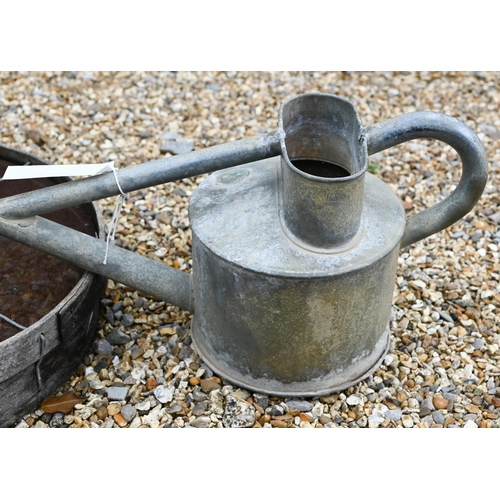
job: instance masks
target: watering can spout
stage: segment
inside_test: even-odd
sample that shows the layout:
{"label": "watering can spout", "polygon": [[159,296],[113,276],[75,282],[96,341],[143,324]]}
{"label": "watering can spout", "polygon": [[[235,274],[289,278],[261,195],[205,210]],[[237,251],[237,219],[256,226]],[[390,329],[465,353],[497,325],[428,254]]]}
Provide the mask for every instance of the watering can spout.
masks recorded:
{"label": "watering can spout", "polygon": [[15,240],[59,258],[69,261],[78,266],[89,271],[130,286],[138,290],[186,310],[192,311],[191,288],[191,275],[162,264],[114,245],[109,245],[107,264],[103,263],[105,252],[105,245],[103,241],[71,229],[41,217],[31,217],[23,219],[11,220],[0,218],[0,233]]}
{"label": "watering can spout", "polygon": [[279,155],[281,150],[279,135],[277,131],[266,134],[151,162],[122,169],[116,172],[119,184],[112,172],[69,182],[0,199],[0,234],[70,262],[86,270],[114,280],[189,311],[193,311],[190,275],[110,244],[107,264],[103,262],[106,251],[104,242],[67,228],[38,216],[50,212],[120,194],[119,186],[127,192],[202,174],[236,165]]}

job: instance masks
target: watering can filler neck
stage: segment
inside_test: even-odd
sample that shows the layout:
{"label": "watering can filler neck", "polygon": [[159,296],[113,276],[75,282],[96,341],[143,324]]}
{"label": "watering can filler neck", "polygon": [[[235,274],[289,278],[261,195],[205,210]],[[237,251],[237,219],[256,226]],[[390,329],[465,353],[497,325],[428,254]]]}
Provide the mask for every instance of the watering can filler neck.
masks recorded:
{"label": "watering can filler neck", "polygon": [[[399,249],[445,228],[469,212],[480,197],[487,180],[487,158],[481,142],[468,126],[451,117],[429,112],[411,113],[364,129],[354,106],[344,98],[325,94],[308,94],[287,100],[280,109],[278,131],[128,168],[117,171],[119,184],[125,192],[210,172],[215,172],[202,182],[191,198],[189,213],[193,236],[193,271],[192,276],[112,245],[106,266],[101,262],[105,251],[105,242],[58,225],[38,216],[43,213],[119,194],[113,172],[0,200],[0,234],[34,247],[195,313],[191,324],[194,347],[206,363],[226,380],[254,391],[283,396],[315,396],[334,392],[355,384],[376,370],[389,346],[389,322]],[[459,184],[449,198],[407,219],[400,200],[384,182],[367,172],[368,155],[415,138],[435,138],[452,146],[461,157],[463,170]]]}

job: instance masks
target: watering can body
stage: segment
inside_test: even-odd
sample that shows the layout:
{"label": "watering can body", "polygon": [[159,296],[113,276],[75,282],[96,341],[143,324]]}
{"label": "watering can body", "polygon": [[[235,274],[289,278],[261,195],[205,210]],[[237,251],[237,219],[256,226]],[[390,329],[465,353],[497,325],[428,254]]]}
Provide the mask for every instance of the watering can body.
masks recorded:
{"label": "watering can body", "polygon": [[[253,391],[284,396],[316,396],[341,390],[363,379],[378,367],[389,347],[389,322],[399,249],[446,228],[469,212],[478,200],[487,182],[487,160],[483,145],[468,126],[449,116],[426,112],[408,114],[364,128],[354,107],[347,99],[326,94],[309,94],[287,100],[280,109],[278,130],[271,133],[133,167],[0,200],[0,233],[92,271],[194,312],[192,324],[192,341],[204,361],[225,379]],[[190,216],[193,234],[193,272],[191,276],[112,245],[105,263],[103,242],[60,226],[39,216],[44,213],[138,189],[211,172],[191,197]],[[388,186],[367,171],[369,155],[415,138],[439,139],[455,148],[462,161],[462,178],[448,198],[407,219],[400,200]]]}
{"label": "watering can body", "polygon": [[[192,323],[192,337],[196,348],[205,362],[231,382],[252,390],[285,396],[309,396],[335,392],[355,383],[373,371],[382,360],[389,346],[389,321],[400,241],[405,227],[405,215],[400,201],[387,185],[371,174],[365,173],[362,211],[359,233],[351,246],[328,252],[315,252],[301,246],[286,234],[280,223],[278,196],[280,160],[275,158],[212,175],[201,184],[193,196],[190,207],[193,236],[193,303],[195,314]],[[233,175],[236,180],[228,185],[223,180]]]}
{"label": "watering can body", "polygon": [[[401,201],[389,187],[367,171],[369,141],[376,143],[378,130],[367,131],[362,127],[356,109],[345,99],[319,94],[300,97],[286,102],[280,110],[281,156],[213,174],[198,187],[191,200],[190,217],[193,233],[193,295],[195,314],[192,326],[193,342],[204,360],[227,380],[251,390],[286,396],[315,396],[336,392],[354,384],[372,373],[382,361],[389,347],[389,324],[398,254],[402,240],[405,245],[448,225],[446,206],[438,207],[429,219],[408,227]],[[405,139],[405,125],[395,122],[383,134],[383,142]]]}

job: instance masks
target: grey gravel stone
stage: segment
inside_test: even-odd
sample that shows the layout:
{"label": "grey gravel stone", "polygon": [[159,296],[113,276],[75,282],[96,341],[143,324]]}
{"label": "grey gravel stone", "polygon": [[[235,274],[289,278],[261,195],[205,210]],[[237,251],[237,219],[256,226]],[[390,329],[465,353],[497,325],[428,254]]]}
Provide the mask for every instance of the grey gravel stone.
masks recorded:
{"label": "grey gravel stone", "polygon": [[100,339],[95,342],[94,343],[94,349],[97,354],[112,354],[112,347],[108,340],[104,339]]}
{"label": "grey gravel stone", "polygon": [[107,336],[106,339],[109,343],[116,346],[117,345],[123,345],[128,343],[132,340],[130,336],[121,331],[119,328],[113,328]]}
{"label": "grey gravel stone", "polygon": [[174,393],[173,389],[172,388],[168,388],[161,385],[154,389],[154,395],[159,402],[162,403],[166,403],[172,401]]}
{"label": "grey gravel stone", "polygon": [[203,428],[207,428],[210,426],[211,422],[210,417],[206,416],[200,416],[190,422],[191,427]]}
{"label": "grey gravel stone", "polygon": [[113,325],[114,323],[114,314],[112,310],[108,310],[104,315],[104,317],[109,324]]}
{"label": "grey gravel stone", "polygon": [[214,84],[210,83],[206,85],[206,88],[215,92],[216,92],[220,91],[222,87],[221,86],[220,84]]}
{"label": "grey gravel stone", "polygon": [[268,406],[269,404],[269,400],[268,396],[256,393],[254,393],[253,396],[254,401],[265,410]]}
{"label": "grey gravel stone", "polygon": [[138,297],[134,299],[133,303],[133,307],[137,309],[144,307],[148,307],[147,306],[148,303],[146,299],[142,297]]}
{"label": "grey gravel stone", "polygon": [[115,312],[119,311],[123,310],[123,303],[121,301],[117,301],[119,302],[114,303],[111,308],[114,313],[117,313]]}
{"label": "grey gravel stone", "polygon": [[308,412],[312,410],[313,406],[313,404],[307,401],[299,400],[290,400],[285,403],[289,409],[296,409],[302,412]]}
{"label": "grey gravel stone", "polygon": [[64,425],[64,413],[61,412],[57,412],[53,414],[49,424],[49,426],[53,428],[56,427],[56,428],[61,427]]}
{"label": "grey gravel stone", "polygon": [[469,414],[464,415],[463,418],[464,421],[471,420],[475,421],[478,417],[476,414],[469,413]]}
{"label": "grey gravel stone", "polygon": [[457,395],[453,393],[443,393],[443,398],[449,400],[447,401],[455,402],[457,399]]}
{"label": "grey gravel stone", "polygon": [[163,135],[159,138],[163,141],[166,141],[176,139],[179,135],[178,133],[169,131],[162,134]]}
{"label": "grey gravel stone", "polygon": [[424,400],[420,406],[419,415],[420,417],[424,417],[431,414],[431,413],[434,408],[432,404],[427,400]]}
{"label": "grey gravel stone", "polygon": [[387,419],[393,421],[397,421],[401,420],[402,416],[402,411],[400,410],[390,410],[386,412],[385,417]]}
{"label": "grey gravel stone", "polygon": [[494,140],[496,140],[500,139],[500,131],[495,125],[485,124],[480,124],[478,127],[478,131],[485,133],[487,136]]}
{"label": "grey gravel stone", "polygon": [[204,414],[208,407],[208,401],[202,401],[204,402],[200,402],[195,405],[194,406],[192,410],[193,415],[198,416]]}
{"label": "grey gravel stone", "polygon": [[179,360],[183,360],[191,357],[194,351],[193,350],[190,346],[184,345],[178,355]]}
{"label": "grey gravel stone", "polygon": [[255,422],[255,408],[251,405],[244,401],[236,398],[229,394],[226,399],[225,411],[223,417],[223,423],[224,427],[239,428],[252,427]]}
{"label": "grey gravel stone", "polygon": [[132,315],[128,314],[124,314],[120,322],[121,325],[125,327],[128,327],[133,325],[134,323],[134,318]]}
{"label": "grey gravel stone", "polygon": [[443,414],[438,410],[434,410],[432,413],[432,417],[435,423],[440,425],[444,424],[445,418]]}
{"label": "grey gravel stone", "polygon": [[117,400],[121,401],[126,399],[129,390],[127,387],[123,387],[111,386],[106,389],[108,399],[111,400]]}
{"label": "grey gravel stone", "polygon": [[134,360],[138,358],[143,355],[145,351],[144,350],[142,347],[136,346],[132,346],[135,348],[131,349],[131,358]]}
{"label": "grey gravel stone", "polygon": [[476,338],[475,342],[474,340],[473,348],[479,350],[483,348],[485,344],[485,341],[481,338]]}
{"label": "grey gravel stone", "polygon": [[209,378],[213,377],[214,373],[213,372],[208,366],[203,363],[201,366],[202,369],[204,369],[204,373],[203,378]]}
{"label": "grey gravel stone", "polygon": [[442,387],[442,389],[443,397],[445,398],[447,397],[443,394],[450,393],[452,391],[453,391],[457,388],[452,384],[446,387]]}
{"label": "grey gravel stone", "polygon": [[268,407],[265,411],[265,413],[272,416],[279,416],[284,415],[285,411],[280,405],[272,405],[274,406]]}
{"label": "grey gravel stone", "polygon": [[126,405],[122,407],[121,412],[122,416],[124,417],[127,422],[131,422],[135,417],[137,413],[136,409],[130,405]]}
{"label": "grey gravel stone", "polygon": [[182,406],[178,402],[174,402],[167,410],[167,413],[177,413],[181,411],[182,410]]}
{"label": "grey gravel stone", "polygon": [[185,141],[169,140],[162,143],[160,150],[163,153],[170,153],[174,155],[178,155],[187,153],[193,150],[194,146],[194,141]]}
{"label": "grey gravel stone", "polygon": [[440,311],[439,314],[442,319],[450,323],[454,323],[454,321],[450,315],[442,311]]}
{"label": "grey gravel stone", "polygon": [[487,217],[489,218],[489,219],[497,224],[500,222],[500,212],[498,212],[493,214]]}
{"label": "grey gravel stone", "polygon": [[430,425],[434,422],[432,415],[428,415],[422,418],[421,417],[421,422],[424,422]]}
{"label": "grey gravel stone", "polygon": [[208,396],[207,395],[201,388],[197,387],[196,387],[193,392],[192,395],[195,401],[200,402],[207,400],[208,400]]}

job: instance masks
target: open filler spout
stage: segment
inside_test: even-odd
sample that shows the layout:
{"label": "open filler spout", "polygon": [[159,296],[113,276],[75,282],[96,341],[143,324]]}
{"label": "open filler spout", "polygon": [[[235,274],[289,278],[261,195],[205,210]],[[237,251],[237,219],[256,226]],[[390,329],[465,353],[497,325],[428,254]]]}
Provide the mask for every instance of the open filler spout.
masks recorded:
{"label": "open filler spout", "polygon": [[[482,144],[469,127],[450,116],[427,112],[407,114],[370,127],[363,127],[356,108],[346,99],[326,94],[308,94],[287,100],[280,109],[278,131],[116,171],[121,188],[127,192],[187,177],[213,172],[193,193],[189,211],[193,235],[193,272],[191,276],[117,247],[110,247],[107,265],[103,265],[104,242],[78,233],[39,217],[46,212],[119,194],[113,172],[0,200],[0,233],[194,312],[192,334],[194,346],[205,362],[228,382],[259,392],[283,396],[317,396],[341,390],[365,378],[377,368],[389,348],[389,322],[399,249],[443,229],[468,213],[479,199],[487,180],[487,159]],[[462,158],[463,174],[457,187],[447,199],[407,219],[400,200],[382,180],[367,172],[368,155],[415,138],[435,138],[452,146]]]}

